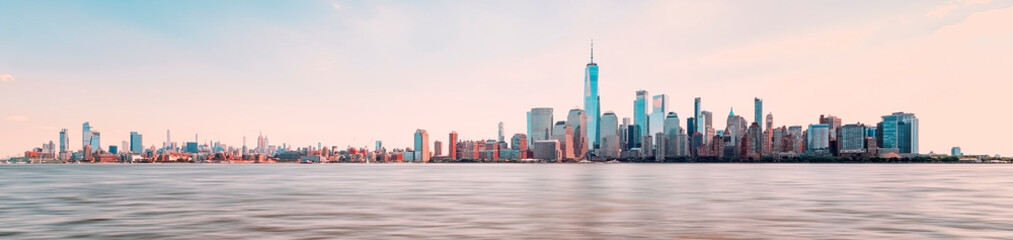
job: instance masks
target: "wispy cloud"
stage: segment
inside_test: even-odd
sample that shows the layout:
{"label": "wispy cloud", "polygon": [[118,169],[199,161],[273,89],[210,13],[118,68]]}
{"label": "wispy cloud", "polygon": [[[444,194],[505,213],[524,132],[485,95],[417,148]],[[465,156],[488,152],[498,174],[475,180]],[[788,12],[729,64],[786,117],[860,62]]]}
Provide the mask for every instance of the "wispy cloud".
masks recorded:
{"label": "wispy cloud", "polygon": [[11,82],[9,81],[13,81],[16,79],[10,74],[0,74],[0,83]]}
{"label": "wispy cloud", "polygon": [[31,119],[27,116],[19,115],[12,115],[4,118],[5,121],[18,122],[25,122],[30,120]]}
{"label": "wispy cloud", "polygon": [[948,15],[955,10],[962,8],[968,8],[973,7],[979,5],[985,5],[991,3],[991,0],[951,0],[946,4],[935,8],[926,13],[925,16],[929,17],[938,18],[943,17]]}
{"label": "wispy cloud", "polygon": [[332,3],[332,7],[336,10],[340,10],[341,8],[340,4],[339,4],[335,2],[336,3]]}

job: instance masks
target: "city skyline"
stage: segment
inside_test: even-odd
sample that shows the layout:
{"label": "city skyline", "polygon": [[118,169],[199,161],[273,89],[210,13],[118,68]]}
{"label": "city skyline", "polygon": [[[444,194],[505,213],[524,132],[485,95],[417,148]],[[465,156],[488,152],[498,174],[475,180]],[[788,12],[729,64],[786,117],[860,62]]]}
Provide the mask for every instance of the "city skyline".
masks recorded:
{"label": "city skyline", "polygon": [[[849,17],[877,6],[854,6],[841,17],[809,26],[746,34],[740,43],[722,37],[700,38],[657,35],[643,29],[624,30],[609,21],[581,15],[594,13],[609,16],[622,23],[657,23],[661,27],[694,33],[652,8],[674,11],[685,6],[713,7],[717,16],[744,18],[719,3],[639,2],[625,4],[593,2],[575,14],[549,18],[549,27],[578,26],[549,40],[531,41],[500,49],[507,44],[523,41],[479,38],[464,27],[438,30],[465,32],[454,41],[466,43],[466,53],[434,42],[441,35],[408,31],[404,35],[424,37],[417,46],[366,28],[343,29],[344,23],[373,20],[376,25],[422,18],[405,12],[414,9],[450,9],[451,16],[475,17],[474,13],[446,6],[417,6],[410,3],[374,4],[316,1],[281,4],[283,14],[306,13],[305,20],[287,20],[255,15],[272,4],[207,9],[228,12],[264,25],[240,24],[235,36],[205,32],[224,26],[213,17],[197,14],[192,21],[214,23],[205,28],[184,20],[184,12],[195,9],[161,2],[145,3],[139,12],[120,12],[115,6],[91,7],[83,3],[44,7],[25,2],[5,3],[0,21],[22,17],[27,23],[0,28],[18,37],[0,40],[0,51],[10,53],[0,57],[0,98],[4,103],[0,156],[16,156],[49,141],[60,143],[59,130],[69,128],[70,150],[81,149],[77,125],[94,122],[105,146],[131,140],[130,131],[147,137],[146,146],[160,146],[161,132],[169,129],[181,135],[200,134],[204,139],[236,145],[262,131],[270,133],[274,142],[300,146],[332,145],[362,147],[381,141],[391,148],[414,146],[408,135],[421,128],[438,137],[455,130],[465,139],[497,139],[499,122],[504,122],[503,135],[527,132],[523,113],[539,106],[555,108],[552,119],[566,119],[567,110],[588,105],[582,96],[590,39],[598,44],[594,63],[600,64],[600,113],[613,112],[620,118],[632,117],[636,89],[669,96],[666,107],[684,118],[693,117],[693,98],[702,97],[702,110],[717,113],[713,129],[724,129],[723,112],[733,109],[751,113],[750,97],[764,99],[764,113],[775,113],[779,126],[818,124],[820,114],[841,116],[844,123],[877,124],[881,116],[900,111],[916,113],[921,121],[920,153],[948,153],[953,146],[968,154],[1012,154],[990,136],[1009,134],[1006,128],[993,128],[1011,113],[972,119],[981,124],[966,124],[965,107],[986,107],[1001,101],[1011,71],[993,63],[1009,62],[1011,47],[1001,46],[1012,34],[1000,24],[1013,16],[1009,3],[946,2],[890,3],[889,9],[902,9],[903,17],[919,18],[909,25],[890,21],[887,27],[877,28]],[[100,34],[79,34],[62,22],[72,20],[103,29]],[[19,11],[41,7],[63,13],[51,19],[26,16]],[[524,29],[538,21],[529,20],[509,25],[509,33],[539,33],[544,28]],[[255,47],[303,43],[333,51],[317,55],[308,48],[284,46],[275,51]],[[326,45],[325,40],[339,38],[325,29],[362,37],[359,41]],[[244,44],[202,56],[196,52],[233,42]],[[175,6],[159,16],[135,16],[163,5]],[[726,43],[690,51],[693,44],[718,39]],[[281,60],[242,60],[236,58],[270,54]],[[522,17],[509,14],[484,20],[481,24]],[[459,3],[492,12],[490,3]],[[259,31],[270,32],[265,43],[251,38]],[[116,37],[132,43],[119,46],[106,42]],[[861,53],[852,54],[832,49],[838,45]],[[386,57],[404,58],[392,63],[415,67],[391,66]],[[548,9],[568,7],[567,3],[549,3]],[[60,40],[49,36],[78,36],[82,39]],[[521,9],[532,8],[522,3],[502,3]],[[43,49],[61,45],[66,54]],[[946,13],[935,12],[953,3],[957,6]],[[334,26],[307,22],[331,19]],[[878,15],[869,22],[900,17]],[[411,75],[423,81],[395,81]],[[390,46],[419,54],[380,49]],[[367,46],[367,52],[350,51],[354,46]],[[40,34],[23,26],[43,26]],[[665,40],[684,44],[665,48]],[[830,57],[829,63],[804,63]],[[413,74],[391,74],[390,68]],[[909,31],[901,33],[887,33],[891,28]],[[450,59],[425,62],[449,54]],[[442,22],[423,21],[431,28]],[[843,29],[832,28],[833,23],[848,26]],[[364,64],[350,61],[356,57],[363,58]],[[809,40],[814,45],[792,45]],[[291,60],[300,64],[286,65],[282,60]],[[366,40],[386,40],[372,45]],[[339,50],[350,50],[348,59]]]}

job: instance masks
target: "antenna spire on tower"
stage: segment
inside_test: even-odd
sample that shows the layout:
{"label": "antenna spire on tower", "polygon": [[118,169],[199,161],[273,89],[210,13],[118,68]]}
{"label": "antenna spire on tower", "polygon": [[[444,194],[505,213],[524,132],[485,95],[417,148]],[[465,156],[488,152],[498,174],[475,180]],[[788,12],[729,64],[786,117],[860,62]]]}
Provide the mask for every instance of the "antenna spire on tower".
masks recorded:
{"label": "antenna spire on tower", "polygon": [[590,58],[590,62],[593,63],[594,63],[593,58],[593,37],[591,40]]}

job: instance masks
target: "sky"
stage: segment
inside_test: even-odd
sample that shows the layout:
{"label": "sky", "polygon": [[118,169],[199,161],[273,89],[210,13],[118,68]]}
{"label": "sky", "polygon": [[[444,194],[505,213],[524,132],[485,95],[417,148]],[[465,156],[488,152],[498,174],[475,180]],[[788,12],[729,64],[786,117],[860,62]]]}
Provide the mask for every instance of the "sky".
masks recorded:
{"label": "sky", "polygon": [[218,141],[231,145],[255,145],[259,132],[269,137],[272,144],[372,147],[380,139],[388,149],[411,147],[415,129],[427,129],[431,140],[446,141],[449,131],[457,131],[462,139],[494,139],[501,120],[508,134],[525,132],[525,113],[533,107],[555,107],[555,119],[564,119],[568,109],[583,107],[583,68],[589,60],[589,41],[594,40],[595,62],[599,64],[602,111],[612,111],[621,117],[631,117],[636,90],[644,89],[651,94],[669,94],[671,110],[684,119],[692,114],[693,98],[701,96],[703,108],[714,113],[716,129],[724,129],[725,116],[731,110],[751,121],[753,97],[764,98],[764,111],[773,114],[775,126],[816,124],[821,114],[837,115],[846,123],[876,124],[885,115],[900,111],[915,113],[920,121],[920,152],[949,153],[950,147],[961,146],[965,154],[1013,155],[1003,136],[1013,135],[1009,95],[1013,82],[1013,1],[966,0],[928,1],[595,1],[591,0],[513,1],[345,1],[341,0],[245,1],[152,0],[134,1],[30,1],[0,0],[0,156],[18,156],[57,138],[61,127],[69,130],[72,149],[81,149],[81,124],[87,121],[102,134],[102,146],[119,145],[135,130],[144,136],[144,146],[162,146],[170,129],[174,141]]}

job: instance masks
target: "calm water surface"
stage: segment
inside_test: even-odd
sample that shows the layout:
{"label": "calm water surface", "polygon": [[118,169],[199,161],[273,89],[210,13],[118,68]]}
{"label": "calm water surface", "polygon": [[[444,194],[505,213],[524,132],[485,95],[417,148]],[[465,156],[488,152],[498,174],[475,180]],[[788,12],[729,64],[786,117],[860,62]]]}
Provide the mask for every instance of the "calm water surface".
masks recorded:
{"label": "calm water surface", "polygon": [[502,164],[359,165],[351,164],[281,165],[3,165],[0,172],[0,239],[445,239],[450,238],[521,239],[1013,239],[1013,165],[938,165],[708,164],[600,164],[596,165]]}

